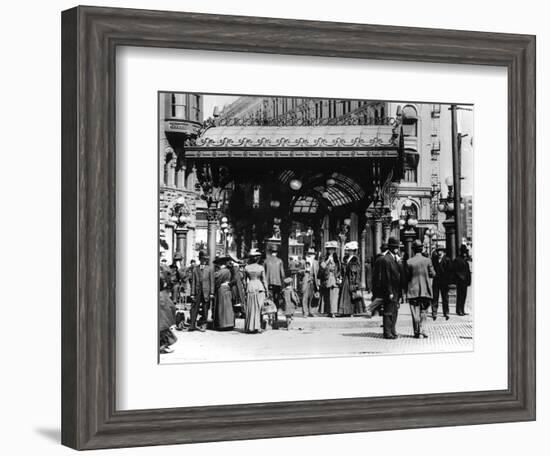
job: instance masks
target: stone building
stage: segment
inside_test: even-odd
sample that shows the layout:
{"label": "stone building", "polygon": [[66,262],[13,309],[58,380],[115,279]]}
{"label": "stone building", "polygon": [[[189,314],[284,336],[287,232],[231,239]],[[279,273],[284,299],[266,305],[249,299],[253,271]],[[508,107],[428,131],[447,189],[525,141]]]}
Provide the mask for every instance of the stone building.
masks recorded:
{"label": "stone building", "polygon": [[184,93],[159,93],[159,231],[161,255],[171,264],[175,252],[179,252],[187,262],[196,257],[196,246],[205,236],[206,230],[205,205],[198,192],[195,171],[188,164],[183,155],[184,148],[195,141],[203,125],[203,95]]}

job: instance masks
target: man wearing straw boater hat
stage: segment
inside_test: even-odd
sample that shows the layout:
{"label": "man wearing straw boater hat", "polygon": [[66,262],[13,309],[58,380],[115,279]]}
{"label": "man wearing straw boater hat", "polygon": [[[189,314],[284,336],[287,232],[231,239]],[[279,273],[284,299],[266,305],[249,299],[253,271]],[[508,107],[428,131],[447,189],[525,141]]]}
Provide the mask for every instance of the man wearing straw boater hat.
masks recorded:
{"label": "man wearing straw boater hat", "polygon": [[388,251],[376,259],[373,272],[373,291],[375,295],[383,300],[383,337],[386,339],[397,339],[396,324],[398,313],[399,301],[401,294],[401,287],[402,283],[401,270],[397,260],[397,256],[399,251],[399,241],[393,237],[388,238]]}

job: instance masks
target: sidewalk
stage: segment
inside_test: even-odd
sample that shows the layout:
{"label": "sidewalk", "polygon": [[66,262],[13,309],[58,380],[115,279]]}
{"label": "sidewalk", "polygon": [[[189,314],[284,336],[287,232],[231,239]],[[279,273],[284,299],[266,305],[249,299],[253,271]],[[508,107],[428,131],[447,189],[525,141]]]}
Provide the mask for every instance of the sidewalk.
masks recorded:
{"label": "sidewalk", "polygon": [[[454,315],[454,303],[450,303],[451,318],[446,322],[441,313],[435,322],[429,315],[426,325],[427,339],[417,339],[413,337],[412,322],[408,304],[401,304],[397,325],[398,340],[387,340],[382,338],[382,318],[377,316],[370,319],[363,317],[331,318],[320,316],[305,318],[301,315],[301,309],[297,310],[291,329],[267,330],[260,334],[245,334],[242,329],[244,323],[243,319],[237,319],[234,331],[222,332],[208,330],[204,332],[177,332],[178,340],[173,346],[175,352],[160,356],[160,364],[173,364],[191,362],[240,361],[275,359],[393,354],[460,352],[473,350],[473,320],[472,315],[461,317]],[[467,311],[472,311],[467,304]]]}

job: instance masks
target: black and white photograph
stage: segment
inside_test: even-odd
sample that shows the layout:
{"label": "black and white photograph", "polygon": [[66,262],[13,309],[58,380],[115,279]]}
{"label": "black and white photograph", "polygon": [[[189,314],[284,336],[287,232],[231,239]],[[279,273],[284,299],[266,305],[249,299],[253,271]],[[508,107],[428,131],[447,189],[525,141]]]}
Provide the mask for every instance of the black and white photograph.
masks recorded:
{"label": "black and white photograph", "polygon": [[161,364],[473,351],[473,341],[472,259],[475,251],[472,229],[473,201],[473,104],[212,94],[160,91],[158,95],[159,139],[159,349]]}

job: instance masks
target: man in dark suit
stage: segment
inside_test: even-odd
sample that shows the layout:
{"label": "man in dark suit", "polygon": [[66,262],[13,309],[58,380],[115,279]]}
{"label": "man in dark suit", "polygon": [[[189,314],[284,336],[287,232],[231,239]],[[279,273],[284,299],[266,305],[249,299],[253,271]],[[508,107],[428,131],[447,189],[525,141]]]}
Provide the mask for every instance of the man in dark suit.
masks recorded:
{"label": "man in dark suit", "polygon": [[[191,279],[191,297],[192,303],[190,315],[190,325],[188,331],[203,330],[202,326],[207,324],[208,314],[210,304],[214,296],[214,267],[209,265],[209,256],[202,256],[200,259],[200,265],[194,267]],[[201,317],[197,328],[197,317],[200,311]]]}
{"label": "man in dark suit", "polygon": [[397,339],[396,324],[399,305],[398,303],[401,293],[402,282],[401,269],[398,263],[397,258],[399,250],[399,242],[391,236],[388,241],[388,251],[376,259],[373,272],[373,294],[383,300],[383,335],[385,339]]}
{"label": "man in dark suit", "polygon": [[469,257],[468,247],[464,244],[460,246],[459,254],[455,259],[453,265],[453,270],[457,288],[456,309],[456,314],[460,316],[465,316],[465,303],[467,295],[467,290],[471,283],[471,273],[468,261]]}
{"label": "man in dark suit", "polygon": [[433,280],[432,319],[436,320],[437,316],[439,297],[440,294],[441,296],[444,317],[449,320],[449,287],[452,277],[452,262],[445,254],[445,247],[439,247],[436,252],[436,254],[432,257],[432,261],[436,274]]}

